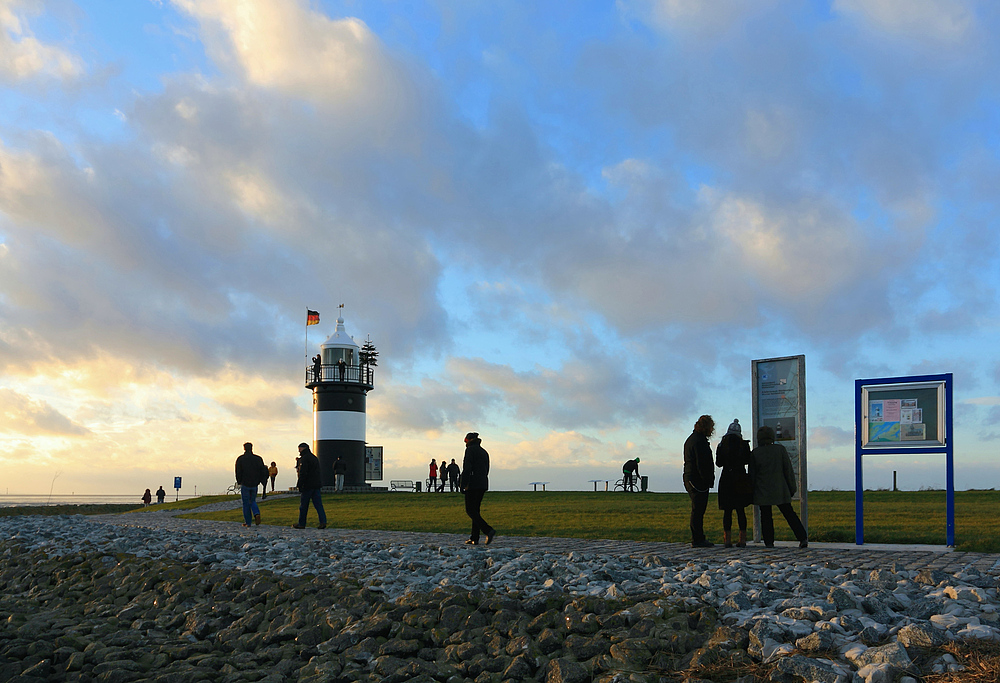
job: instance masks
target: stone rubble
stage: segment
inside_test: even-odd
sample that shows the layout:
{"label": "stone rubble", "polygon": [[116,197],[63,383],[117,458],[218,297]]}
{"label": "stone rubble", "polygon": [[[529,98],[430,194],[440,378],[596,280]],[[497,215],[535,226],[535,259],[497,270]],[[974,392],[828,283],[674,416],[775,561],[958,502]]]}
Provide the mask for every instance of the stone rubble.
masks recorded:
{"label": "stone rubble", "polygon": [[893,564],[874,570],[790,562],[755,562],[750,552],[744,560],[674,562],[663,556],[632,557],[580,552],[520,552],[511,548],[335,541],[317,536],[275,536],[235,531],[238,525],[178,525],[160,530],[79,516],[0,518],[0,605],[0,680],[173,681],[476,681],[676,681],[679,671],[724,663],[737,668],[767,663],[773,680],[876,683],[960,669],[961,665],[939,646],[965,638],[1000,640],[998,580],[971,567],[959,573],[909,569]]}

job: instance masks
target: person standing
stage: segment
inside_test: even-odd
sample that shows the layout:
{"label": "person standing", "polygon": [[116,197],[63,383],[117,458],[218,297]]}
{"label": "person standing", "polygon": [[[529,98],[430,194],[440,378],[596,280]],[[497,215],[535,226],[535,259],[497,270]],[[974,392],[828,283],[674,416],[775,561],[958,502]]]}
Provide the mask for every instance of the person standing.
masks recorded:
{"label": "person standing", "polygon": [[262,458],[252,452],[252,443],[248,442],[244,444],[244,453],[237,458],[235,465],[235,471],[236,481],[240,486],[244,520],[243,527],[250,527],[252,522],[259,526],[261,520],[260,511],[256,502],[257,489],[267,478],[267,469]]}
{"label": "person standing", "polygon": [[152,497],[150,489],[147,488],[142,496],[142,500],[144,507],[149,506],[151,503]]}
{"label": "person standing", "polygon": [[339,374],[339,378],[342,383],[345,379],[346,363],[342,357],[337,363]]}
{"label": "person standing", "polygon": [[321,497],[321,476],[318,458],[311,452],[309,446],[305,443],[300,443],[298,447],[299,453],[299,462],[297,486],[300,493],[300,506],[298,523],[292,526],[297,529],[305,529],[309,505],[311,501],[318,514],[319,520],[318,529],[324,529],[327,525],[327,520]]}
{"label": "person standing", "polygon": [[746,547],[747,525],[746,506],[752,503],[753,487],[745,467],[750,463],[751,450],[748,442],[744,440],[738,419],[734,419],[716,449],[716,465],[722,469],[719,479],[718,492],[718,504],[723,513],[724,547],[728,548],[732,547],[732,512],[736,512],[739,529],[739,536],[736,546],[742,548]]}
{"label": "person standing", "polygon": [[465,543],[471,545],[479,544],[481,531],[486,534],[485,544],[489,545],[493,540],[497,531],[482,518],[480,509],[483,498],[488,489],[488,477],[490,462],[488,453],[481,445],[481,440],[477,432],[470,432],[465,437],[466,449],[462,469],[462,489],[465,494],[465,503],[466,511],[472,522],[471,535]]}
{"label": "person standing", "polygon": [[429,465],[429,483],[428,492],[434,492],[436,489],[437,476],[438,472],[438,467],[436,463],[436,459],[432,459]]}
{"label": "person standing", "polygon": [[274,493],[275,487],[275,480],[278,473],[278,469],[275,462],[273,460],[268,469],[268,475],[270,479],[271,485],[272,493]]}
{"label": "person standing", "polygon": [[322,368],[321,356],[318,354],[313,357],[313,368],[314,382],[321,382]]}
{"label": "person standing", "polygon": [[622,468],[623,472],[623,490],[628,491],[637,483],[639,474],[639,464],[640,460],[639,457],[629,460],[624,463]]}
{"label": "person standing", "polygon": [[702,415],[698,419],[691,434],[685,442],[683,450],[684,456],[683,482],[691,500],[690,528],[692,535],[692,547],[706,548],[715,546],[707,540],[704,531],[704,515],[707,509],[709,491],[715,482],[714,464],[709,439],[714,432],[714,421],[710,415]]}
{"label": "person standing", "polygon": [[455,492],[456,490],[460,490],[460,469],[453,457],[450,464],[446,469],[449,481],[450,492]]}
{"label": "person standing", "polygon": [[347,469],[347,463],[343,459],[341,455],[339,455],[333,465],[333,471],[335,475],[335,489],[338,493],[343,492],[344,486],[344,480]]}
{"label": "person standing", "polygon": [[783,445],[775,443],[775,430],[766,425],[758,428],[757,435],[758,447],[751,452],[750,470],[753,481],[753,503],[760,507],[761,532],[765,547],[774,548],[774,527],[771,507],[776,505],[781,512],[799,543],[800,549],[808,546],[806,531],[790,502],[797,490],[794,471],[787,451]]}
{"label": "person standing", "polygon": [[164,503],[166,493],[161,484],[156,492],[157,502],[159,505]]}

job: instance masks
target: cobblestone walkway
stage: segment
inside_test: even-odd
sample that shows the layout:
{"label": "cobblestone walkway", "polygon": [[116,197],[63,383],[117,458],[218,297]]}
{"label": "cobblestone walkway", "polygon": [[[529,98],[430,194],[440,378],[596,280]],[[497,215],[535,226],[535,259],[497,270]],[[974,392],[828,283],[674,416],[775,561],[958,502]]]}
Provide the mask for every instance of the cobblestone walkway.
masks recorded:
{"label": "cobblestone walkway", "polygon": [[[895,565],[900,569],[914,570],[933,569],[954,573],[973,567],[981,572],[1000,577],[1000,554],[957,552],[942,546],[902,546],[870,544],[811,543],[808,549],[799,549],[796,542],[777,542],[775,548],[768,549],[757,543],[750,543],[747,548],[692,548],[687,544],[680,543],[538,537],[498,536],[490,548],[513,548],[520,551],[545,552],[565,554],[575,552],[638,557],[656,555],[675,562],[725,563],[731,560],[773,563],[820,564],[869,570]],[[196,531],[200,530],[227,531],[240,535],[259,534],[269,538],[320,537],[333,541],[420,544],[440,547],[461,545],[467,537],[463,534],[431,533],[311,528],[303,530],[265,525],[246,529],[237,523],[174,518],[174,514],[239,509],[240,501],[204,505],[196,510],[149,512],[94,516],[95,521],[132,526]]]}

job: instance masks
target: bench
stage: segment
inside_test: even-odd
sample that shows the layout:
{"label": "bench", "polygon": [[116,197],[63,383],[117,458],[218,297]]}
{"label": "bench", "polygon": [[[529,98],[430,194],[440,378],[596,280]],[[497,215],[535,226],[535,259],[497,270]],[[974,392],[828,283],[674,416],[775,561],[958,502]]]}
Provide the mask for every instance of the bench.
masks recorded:
{"label": "bench", "polygon": [[405,490],[414,491],[418,491],[419,482],[415,483],[411,480],[390,480],[390,491],[401,491]]}
{"label": "bench", "polygon": [[587,480],[594,484],[594,492],[598,491],[598,483],[602,481],[605,483],[605,491],[609,490],[609,480],[605,479],[605,480],[596,479],[594,480]]}
{"label": "bench", "polygon": [[546,481],[544,482],[540,481],[535,482],[529,482],[529,484],[533,486],[533,490],[537,492],[539,484],[542,488],[542,490],[544,493],[546,485],[550,482]]}

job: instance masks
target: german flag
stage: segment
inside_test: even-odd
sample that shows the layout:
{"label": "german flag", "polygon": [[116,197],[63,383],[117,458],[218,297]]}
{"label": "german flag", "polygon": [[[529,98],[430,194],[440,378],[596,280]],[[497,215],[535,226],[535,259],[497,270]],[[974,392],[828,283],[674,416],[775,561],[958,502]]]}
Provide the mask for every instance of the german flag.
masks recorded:
{"label": "german flag", "polygon": [[319,316],[319,312],[307,309],[307,317],[306,326],[315,325],[319,324],[320,320]]}

